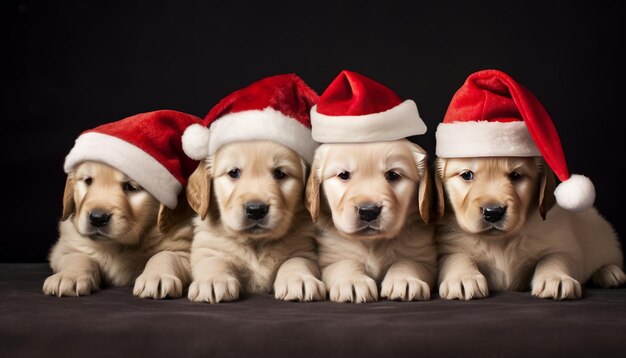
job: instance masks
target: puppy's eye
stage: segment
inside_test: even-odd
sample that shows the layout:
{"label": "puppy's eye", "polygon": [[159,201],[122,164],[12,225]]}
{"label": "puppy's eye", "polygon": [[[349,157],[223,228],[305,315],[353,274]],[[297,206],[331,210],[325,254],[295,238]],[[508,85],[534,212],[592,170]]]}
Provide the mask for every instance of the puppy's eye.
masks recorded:
{"label": "puppy's eye", "polygon": [[273,175],[274,179],[279,180],[284,179],[287,175],[286,173],[279,169],[275,169],[273,172]]}
{"label": "puppy's eye", "polygon": [[87,186],[90,186],[92,183],[93,179],[90,177],[85,177],[83,180]]}
{"label": "puppy's eye", "polygon": [[521,179],[522,175],[518,172],[514,171],[509,174],[509,179],[512,181],[516,181],[520,179]]}
{"label": "puppy's eye", "polygon": [[140,190],[140,187],[130,182],[124,182],[122,185],[123,190],[127,192],[135,192]]}
{"label": "puppy's eye", "polygon": [[460,174],[461,178],[466,181],[470,181],[474,179],[474,174],[473,172],[468,170],[469,171],[465,171]]}
{"label": "puppy's eye", "polygon": [[391,182],[391,181],[395,181],[399,179],[401,177],[399,173],[390,170],[385,173],[385,179]]}
{"label": "puppy's eye", "polygon": [[236,179],[240,177],[240,169],[236,168],[229,171],[228,174],[231,178]]}
{"label": "puppy's eye", "polygon": [[350,172],[346,171],[343,171],[337,175],[341,180],[345,181],[349,180],[351,176]]}

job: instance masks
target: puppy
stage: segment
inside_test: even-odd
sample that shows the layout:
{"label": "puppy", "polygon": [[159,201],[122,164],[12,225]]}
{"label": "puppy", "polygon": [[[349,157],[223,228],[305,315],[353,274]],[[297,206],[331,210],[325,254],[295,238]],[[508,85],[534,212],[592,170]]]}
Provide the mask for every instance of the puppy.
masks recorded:
{"label": "puppy", "polygon": [[270,141],[250,141],[225,144],[216,153],[200,164],[190,179],[187,194],[190,205],[200,215],[194,220],[195,232],[191,254],[191,263],[193,279],[189,289],[188,298],[193,301],[215,303],[236,300],[242,291],[260,293],[274,292],[276,299],[303,301],[322,300],[326,296],[324,285],[319,279],[314,240],[314,227],[305,209],[303,201],[306,166],[296,152],[280,144]]}
{"label": "puppy", "polygon": [[395,141],[352,144],[324,144],[317,149],[307,187],[307,206],[315,222],[319,221],[320,232],[318,236],[319,258],[323,280],[329,292],[330,301],[339,302],[368,302],[378,300],[378,283],[381,287],[380,296],[393,300],[428,300],[435,279],[436,259],[433,228],[428,225],[431,195],[426,154],[422,148],[404,139]]}
{"label": "puppy", "polygon": [[582,294],[581,285],[590,279],[600,287],[618,287],[626,281],[622,266],[622,254],[616,234],[608,223],[593,209],[580,213],[565,210],[557,206],[548,213],[555,203],[553,192],[555,187],[554,175],[541,157],[496,157],[490,158],[436,159],[436,184],[439,200],[438,212],[446,214],[437,229],[437,243],[440,254],[439,293],[445,299],[470,299],[488,296],[489,289],[522,291],[530,288],[534,296],[559,300],[580,298]]}
{"label": "puppy", "polygon": [[103,283],[115,286],[123,286],[135,283],[133,295],[150,298],[179,297],[190,280],[189,253],[193,233],[191,225],[192,212],[182,199],[174,211],[163,206],[151,195],[123,173],[103,163],[87,161],[78,166],[68,175],[63,200],[63,214],[59,225],[60,237],[51,250],[49,261],[55,274],[47,278],[43,286],[43,292],[48,295],[65,296],[76,296],[87,295],[99,289]]}

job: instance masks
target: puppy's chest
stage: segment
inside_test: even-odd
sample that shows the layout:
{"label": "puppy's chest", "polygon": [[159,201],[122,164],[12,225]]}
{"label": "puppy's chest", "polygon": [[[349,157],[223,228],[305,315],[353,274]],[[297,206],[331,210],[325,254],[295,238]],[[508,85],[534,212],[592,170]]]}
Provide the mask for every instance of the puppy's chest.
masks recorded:
{"label": "puppy's chest", "polygon": [[238,266],[241,278],[248,291],[253,292],[266,293],[271,291],[274,278],[279,267],[286,259],[285,255],[280,248],[272,246],[265,246],[247,245],[241,249],[237,256]]}
{"label": "puppy's chest", "polygon": [[473,251],[473,255],[480,272],[486,277],[490,288],[496,290],[510,290],[519,291],[526,290],[529,286],[530,280],[535,264],[534,258],[519,244],[499,245],[479,244]]}
{"label": "puppy's chest", "polygon": [[128,249],[118,249],[101,252],[96,256],[103,278],[107,283],[117,286],[132,284],[136,278],[140,275],[144,268],[146,263],[150,257],[149,253]]}
{"label": "puppy's chest", "polygon": [[382,280],[389,267],[398,259],[398,248],[395,242],[390,241],[388,242],[381,242],[371,246],[365,245],[363,246],[361,251],[356,254],[360,257],[365,266],[366,270],[372,278],[378,281]]}

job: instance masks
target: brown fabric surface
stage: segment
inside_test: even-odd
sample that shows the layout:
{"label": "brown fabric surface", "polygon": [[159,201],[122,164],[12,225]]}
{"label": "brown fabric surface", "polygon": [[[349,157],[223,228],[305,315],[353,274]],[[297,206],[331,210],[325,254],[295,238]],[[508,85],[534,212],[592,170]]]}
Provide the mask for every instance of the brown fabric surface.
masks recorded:
{"label": "brown fabric surface", "polygon": [[407,303],[383,301],[371,304],[301,303],[279,302],[269,295],[254,295],[245,297],[238,302],[214,305],[190,303],[186,298],[158,301],[134,298],[130,287],[108,288],[90,296],[78,298],[58,298],[44,296],[41,292],[42,282],[51,272],[45,264],[0,264],[0,357],[42,356],[62,356],[107,357],[111,356],[240,357],[290,356],[295,357],[391,357],[504,356],[508,357],[549,356],[579,356],[624,355],[626,339],[626,289],[604,290],[586,288],[584,300],[559,302],[534,298],[528,293],[495,293],[491,298],[467,302],[447,301],[435,298],[428,302]]}

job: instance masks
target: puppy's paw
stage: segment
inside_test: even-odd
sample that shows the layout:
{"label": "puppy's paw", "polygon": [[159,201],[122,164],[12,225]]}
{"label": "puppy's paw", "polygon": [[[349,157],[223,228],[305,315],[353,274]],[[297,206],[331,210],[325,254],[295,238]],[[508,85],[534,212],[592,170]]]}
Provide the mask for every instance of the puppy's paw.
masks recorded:
{"label": "puppy's paw", "polygon": [[161,299],[166,297],[177,298],[182,296],[183,290],[182,281],[177,277],[170,274],[148,273],[144,272],[136,279],[133,291],[133,295],[144,298]]}
{"label": "puppy's paw", "polygon": [[82,296],[91,294],[99,289],[98,284],[93,276],[87,273],[60,272],[48,277],[45,281],[43,287],[43,294],[61,297],[66,296]]}
{"label": "puppy's paw", "polygon": [[276,279],[274,286],[275,298],[280,300],[291,301],[313,301],[324,300],[326,297],[326,290],[323,282],[311,275],[299,275],[285,275]]}
{"label": "puppy's paw", "polygon": [[195,302],[200,302],[217,303],[237,300],[239,297],[241,284],[237,279],[231,276],[223,276],[221,277],[217,277],[193,281],[190,286],[188,292],[188,299]]}
{"label": "puppy's paw", "polygon": [[593,283],[603,288],[613,288],[618,287],[622,285],[626,282],[626,275],[622,269],[616,265],[608,265],[603,267],[598,270],[593,274],[592,279]]}
{"label": "puppy's paw", "polygon": [[430,288],[427,283],[415,277],[392,277],[386,276],[381,285],[381,296],[391,300],[411,301],[416,300],[428,300],[430,297]]}
{"label": "puppy's paw", "polygon": [[554,274],[552,275],[544,275],[534,278],[531,284],[532,290],[531,292],[534,296],[542,298],[552,298],[556,300],[571,299],[577,299],[582,297],[582,291],[580,283],[576,280],[564,274]]}
{"label": "puppy's paw", "polygon": [[441,298],[446,299],[470,300],[476,298],[483,298],[489,295],[487,280],[481,273],[473,275],[465,275],[449,278],[440,283],[439,290],[439,294]]}
{"label": "puppy's paw", "polygon": [[330,287],[330,300],[334,302],[351,302],[355,303],[372,302],[378,300],[378,292],[376,282],[371,278],[365,275],[361,276],[341,281],[339,281]]}

